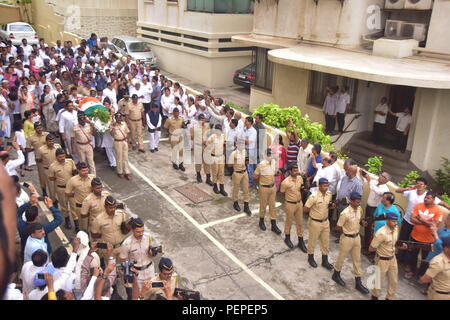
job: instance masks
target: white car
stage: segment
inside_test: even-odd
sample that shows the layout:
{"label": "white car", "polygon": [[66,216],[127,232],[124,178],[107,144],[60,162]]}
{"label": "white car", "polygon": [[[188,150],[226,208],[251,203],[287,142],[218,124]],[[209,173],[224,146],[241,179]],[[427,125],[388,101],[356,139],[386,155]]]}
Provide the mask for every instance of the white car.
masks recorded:
{"label": "white car", "polygon": [[0,31],[0,39],[4,41],[11,40],[13,45],[22,45],[22,39],[26,38],[29,45],[36,44],[39,42],[37,33],[32,26],[27,23],[23,22],[17,22],[13,23],[7,24],[1,26]]}
{"label": "white car", "polygon": [[132,60],[136,60],[138,59],[145,64],[149,64],[152,66],[157,66],[157,58],[154,54],[149,44],[137,38],[129,36],[117,36],[112,39],[111,42],[114,46],[116,50],[120,54],[125,57],[131,56]]}

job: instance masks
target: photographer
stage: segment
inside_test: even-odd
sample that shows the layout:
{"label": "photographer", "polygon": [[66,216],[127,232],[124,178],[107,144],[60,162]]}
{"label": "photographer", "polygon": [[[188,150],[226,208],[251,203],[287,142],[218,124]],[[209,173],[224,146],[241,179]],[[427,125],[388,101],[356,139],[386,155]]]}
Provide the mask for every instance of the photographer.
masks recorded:
{"label": "photographer", "polygon": [[25,158],[23,152],[21,151],[19,146],[14,142],[12,142],[12,145],[15,150],[16,148],[18,158],[14,160],[10,160],[10,156],[8,151],[0,151],[0,159],[9,176],[16,175],[18,175],[16,171],[16,168],[23,164],[25,162]]}

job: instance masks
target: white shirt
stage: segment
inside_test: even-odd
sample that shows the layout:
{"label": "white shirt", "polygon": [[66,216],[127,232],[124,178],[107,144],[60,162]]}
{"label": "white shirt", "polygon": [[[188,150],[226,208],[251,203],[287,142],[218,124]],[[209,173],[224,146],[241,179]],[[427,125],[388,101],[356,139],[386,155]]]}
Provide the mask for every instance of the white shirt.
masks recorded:
{"label": "white shirt", "polygon": [[341,91],[338,95],[337,99],[337,103],[336,112],[339,113],[345,113],[346,111],[347,105],[350,104],[350,96],[347,92],[343,93]]}
{"label": "white shirt", "polygon": [[[232,130],[230,126],[227,131],[226,129],[226,143],[232,145],[233,145],[233,143],[237,141],[237,139],[239,132],[236,126],[234,129],[233,128]],[[232,150],[228,150],[226,151],[230,151]]]}
{"label": "white shirt", "polygon": [[44,64],[43,59],[39,56],[37,56],[37,58],[36,56],[34,60],[35,64],[35,68],[39,69],[40,68],[44,66]]}
{"label": "white shirt", "polygon": [[[380,204],[382,199],[385,192],[389,192],[389,187],[385,184],[384,184],[377,186],[378,182],[378,180],[371,179],[369,184],[370,190],[367,202],[367,205],[371,207],[376,207]],[[362,179],[364,183],[368,183],[366,179]]]}
{"label": "white shirt", "polygon": [[[404,192],[403,191],[403,195],[408,198],[408,204],[407,208],[405,212],[404,218],[409,224],[413,225],[412,221],[411,220],[411,214],[413,209],[415,205],[419,203],[423,203],[426,195],[426,191],[421,195],[417,195],[417,190],[409,190]],[[436,197],[434,202],[437,206],[441,201],[438,197]]]}
{"label": "white shirt", "polygon": [[141,82],[141,87],[144,97],[145,98],[142,98],[140,102],[145,103],[150,103],[151,101],[151,95],[153,91],[153,90],[152,86],[150,82],[149,83],[148,81],[146,85],[142,83]]}
{"label": "white shirt", "polygon": [[306,149],[302,149],[304,148],[300,146],[297,157],[297,163],[299,172],[302,174],[306,172],[308,167],[308,162],[312,148],[312,145],[310,144],[309,143]]}
{"label": "white shirt", "polygon": [[35,274],[41,271],[45,268],[45,265],[40,267],[35,266],[32,261],[28,261],[23,265],[19,279],[20,277],[21,281],[22,279],[23,289],[27,296],[34,288],[34,278]]}
{"label": "white shirt", "polygon": [[26,45],[28,46],[24,46],[23,43],[21,46],[23,49],[25,60],[26,61],[28,61],[28,57],[31,53],[33,50],[32,46],[28,44]]}
{"label": "white shirt", "polygon": [[18,289],[16,289],[16,284],[14,283],[9,283],[7,287],[6,291],[3,297],[3,300],[23,300],[23,296],[22,292]]}
{"label": "white shirt", "polygon": [[[161,98],[161,106],[163,109],[163,115],[170,117],[170,108],[174,101],[174,96],[172,95],[167,96],[164,94]],[[167,112],[166,109],[169,109]]]}
{"label": "white shirt", "polygon": [[59,124],[59,131],[60,133],[64,133],[67,139],[69,140],[70,138],[70,134],[73,127],[73,126],[78,124],[77,111],[73,110],[70,112],[66,110],[65,112],[62,112],[60,117]]}
{"label": "white shirt", "polygon": [[328,189],[333,195],[336,194],[336,190],[339,179],[339,176],[336,175],[336,171],[333,166],[334,165],[327,166],[329,167],[324,167],[320,164],[317,164],[318,169],[313,181],[317,183],[318,186],[319,182],[320,177],[321,178],[325,178],[327,179],[329,183],[329,187]]}
{"label": "white shirt", "polygon": [[251,150],[255,150],[256,148],[257,138],[257,134],[256,130],[252,125],[249,130],[245,127],[243,131],[243,138],[249,140],[249,144],[245,146],[247,147],[249,151]]}
{"label": "white shirt", "polygon": [[107,96],[111,102],[112,105],[117,105],[117,96],[116,91],[113,87],[113,89],[109,89],[108,87],[103,90],[103,94],[106,98]]}
{"label": "white shirt", "polygon": [[[150,129],[155,129],[155,126],[151,123],[150,118],[148,113],[146,113],[146,121],[147,125],[149,128]],[[157,126],[159,129],[161,126],[162,117],[159,114]]]}
{"label": "white shirt", "polygon": [[18,207],[22,206],[24,204],[29,202],[29,197],[27,193],[22,189],[21,188],[21,192],[19,197],[16,197],[16,203]]}
{"label": "white shirt", "polygon": [[388,105],[386,104],[382,104],[380,103],[375,109],[375,111],[379,111],[385,113],[385,115],[375,114],[374,122],[382,124],[385,124],[386,122],[387,115],[388,111]]}
{"label": "white shirt", "polygon": [[16,168],[23,164],[25,160],[24,156],[21,150],[17,150],[17,152],[18,158],[14,160],[9,160],[4,167],[10,177],[11,176],[15,175],[18,176],[17,171],[16,173]]}
{"label": "white shirt", "polygon": [[404,132],[407,126],[412,122],[412,118],[411,114],[406,114],[402,112],[400,113],[396,113],[396,115],[398,118],[396,126],[396,129],[399,131]]}

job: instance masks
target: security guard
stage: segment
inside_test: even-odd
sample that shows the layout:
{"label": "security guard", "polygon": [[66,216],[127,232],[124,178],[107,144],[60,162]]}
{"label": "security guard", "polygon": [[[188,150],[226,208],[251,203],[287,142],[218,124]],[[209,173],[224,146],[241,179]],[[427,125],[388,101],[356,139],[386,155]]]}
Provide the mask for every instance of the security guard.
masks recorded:
{"label": "security guard", "polygon": [[265,231],[266,229],[264,222],[264,216],[265,218],[267,203],[269,206],[269,216],[271,220],[271,230],[277,234],[281,234],[281,230],[277,227],[276,222],[276,217],[275,202],[276,194],[275,179],[274,177],[277,171],[277,164],[276,160],[271,157],[272,151],[270,148],[266,150],[266,154],[267,158],[260,162],[257,167],[253,175],[253,179],[259,179],[259,195],[260,201],[259,218],[260,216],[259,226],[261,230]]}
{"label": "security guard", "polygon": [[[151,249],[152,240],[150,235],[144,232],[144,222],[139,218],[137,218],[132,221],[131,226],[132,234],[123,241],[121,252],[119,256],[120,262],[123,262],[127,260],[132,261],[136,261],[134,268],[138,271],[137,280],[139,290],[141,290],[143,283],[155,277],[155,272],[152,258],[153,258]],[[126,289],[129,301],[132,297],[132,284],[127,284]]]}
{"label": "security guard", "polygon": [[290,232],[293,218],[295,217],[298,240],[298,246],[305,254],[307,251],[303,238],[303,206],[301,192],[301,187],[303,183],[303,180],[299,173],[297,164],[296,163],[289,166],[290,173],[289,177],[282,182],[280,188],[280,192],[285,198],[285,203],[286,217],[284,233],[285,233],[285,242],[290,249],[294,247],[290,239]]}
{"label": "security guard", "polygon": [[[395,253],[396,243],[398,239],[398,232],[397,228],[398,218],[397,214],[389,211],[386,215],[386,225],[377,230],[369,247],[369,252],[376,252],[375,260],[375,264],[378,268],[376,283],[374,289],[371,290],[372,300],[378,300],[379,291],[386,275],[388,276],[388,286],[386,299],[390,300],[394,299],[397,286],[398,276],[398,266]],[[402,249],[407,249],[407,245],[403,242]]]}
{"label": "security guard", "polygon": [[238,196],[240,187],[242,186],[242,190],[244,194],[244,212],[251,216],[251,212],[249,208],[249,182],[248,173],[246,169],[246,159],[245,140],[240,137],[237,141],[237,149],[231,153],[229,159],[230,163],[228,165],[229,167],[233,166],[233,172],[232,177],[233,187],[232,198],[234,203],[233,208],[237,211],[241,211],[238,203]]}
{"label": "security guard", "polygon": [[138,139],[138,150],[144,154],[145,152],[143,145],[143,125],[145,120],[144,109],[142,102],[138,102],[138,98],[137,94],[133,94],[131,102],[126,105],[125,111],[126,121],[131,131],[131,135],[132,149],[136,151],[136,134]]}
{"label": "security guard", "polygon": [[[51,164],[48,171],[49,179],[54,186],[58,200],[59,206],[63,216],[65,219],[65,227],[70,230],[72,227],[69,214],[69,209],[68,205],[69,201],[65,193],[66,185],[75,173],[76,167],[74,161],[71,159],[66,159],[66,155],[64,150],[61,148],[56,149],[56,161]],[[74,216],[72,212],[72,217],[75,221]]]}
{"label": "security guard", "polygon": [[171,144],[172,153],[171,154],[171,160],[173,164],[173,168],[177,170],[185,171],[185,167],[183,165],[183,137],[181,129],[183,128],[184,118],[179,116],[179,109],[174,107],[173,112],[173,116],[166,120],[164,124],[164,128],[169,130],[169,140]]}
{"label": "security guard", "polygon": [[78,174],[69,179],[66,185],[65,193],[69,200],[71,211],[74,221],[75,226],[75,230],[77,233],[80,229],[80,224],[82,230],[88,232],[88,218],[81,217],[81,209],[83,200],[88,196],[91,191],[91,182],[94,176],[89,174],[89,168],[85,162],[79,162],[77,165]]}
{"label": "security guard", "polygon": [[46,136],[46,143],[37,150],[35,157],[37,163],[41,163],[43,167],[46,179],[46,184],[49,190],[50,197],[54,203],[57,201],[56,196],[54,185],[53,183],[50,183],[49,176],[49,168],[52,163],[56,160],[56,150],[61,147],[60,145],[55,143],[55,136],[51,133]]}
{"label": "security guard", "polygon": [[[78,111],[78,124],[72,127],[71,135],[71,139],[70,141],[72,145],[72,150],[76,150],[80,162],[85,162],[89,165],[90,173],[96,177],[96,170],[94,160],[93,150],[91,136],[95,135],[95,129],[93,123],[88,119],[83,111]],[[76,142],[76,148],[74,145]]]}
{"label": "security guard", "polygon": [[[314,259],[314,252],[317,240],[320,239],[320,249],[322,253],[322,264],[326,269],[330,270],[334,267],[328,262],[329,242],[330,231],[329,226],[328,214],[332,197],[332,193],[328,190],[329,184],[328,180],[325,178],[320,178],[318,190],[312,193],[307,200],[304,206],[304,211],[309,212],[308,227],[309,233],[307,253],[308,253],[308,262],[312,267],[317,268],[317,265]],[[335,208],[335,205],[331,206]]]}
{"label": "security guard", "polygon": [[[352,192],[350,195],[350,205],[342,211],[337,223],[336,227],[338,230],[342,229],[343,233],[341,234],[340,241],[339,254],[336,262],[334,266],[334,271],[332,278],[335,282],[342,286],[345,286],[345,282],[341,278],[340,273],[345,259],[348,253],[351,253],[355,278],[355,288],[363,294],[368,294],[369,290],[362,285],[361,278],[361,241],[359,233],[362,214],[362,208],[360,207],[361,201],[361,195],[357,192]],[[367,227],[367,222],[363,220],[362,224]]]}
{"label": "security guard", "polygon": [[114,140],[114,148],[116,156],[117,166],[117,174],[119,178],[123,178],[125,172],[125,177],[127,180],[131,180],[129,167],[128,158],[129,129],[127,125],[122,119],[122,113],[115,113],[115,122],[113,122],[111,126],[110,133]]}
{"label": "security guard", "polygon": [[213,186],[211,179],[211,166],[204,161],[203,153],[205,149],[207,137],[207,134],[209,130],[209,126],[205,122],[205,118],[204,114],[199,114],[198,118],[198,122],[190,128],[190,132],[191,138],[194,144],[194,157],[195,169],[197,176],[197,182],[202,183],[201,170],[203,164],[203,169],[206,176],[206,184]]}
{"label": "security guard", "polygon": [[[26,152],[35,152],[36,155],[38,149],[45,144],[46,140],[46,136],[50,133],[44,131],[41,123],[37,121],[34,125],[35,133],[29,136],[26,140]],[[47,187],[46,181],[46,177],[42,163],[36,161],[39,176],[39,180],[44,196],[47,196],[46,185]]]}
{"label": "security guard", "polygon": [[178,286],[178,275],[174,271],[174,267],[172,262],[169,258],[161,257],[159,264],[159,274],[155,277],[150,280],[147,284],[151,284],[153,282],[162,282],[164,286],[161,288],[149,288],[148,285],[143,287],[140,291],[139,300],[152,300],[163,299],[172,300],[175,290]]}
{"label": "security guard", "polygon": [[[94,240],[99,242],[112,244],[114,249],[113,254],[116,261],[119,259],[119,255],[121,251],[121,246],[124,240],[125,236],[122,232],[121,227],[122,223],[125,222],[125,213],[123,210],[117,209],[117,202],[112,196],[108,196],[105,200],[104,207],[105,205],[105,211],[95,218],[93,221],[91,229],[91,235]],[[106,250],[100,250],[100,257],[105,258]]]}
{"label": "security guard", "polygon": [[446,236],[441,238],[443,248],[443,252],[432,259],[426,273],[422,276],[420,280],[424,283],[431,283],[431,284],[428,290],[428,300],[450,300],[450,237]]}
{"label": "security guard", "polygon": [[91,180],[91,193],[83,200],[80,212],[80,218],[88,218],[88,230],[92,226],[93,220],[102,213],[106,211],[104,205],[106,198],[109,194],[109,192],[103,190],[103,185],[101,181],[97,176]]}
{"label": "security guard", "polygon": [[122,99],[118,102],[118,112],[122,114],[125,114],[126,107],[130,102],[130,96],[127,92],[126,94],[124,94]]}
{"label": "security guard", "polygon": [[[222,124],[215,124],[215,133],[210,136],[206,142],[206,146],[211,153],[211,167],[212,173],[213,191],[217,194],[221,194],[226,197],[228,195],[224,189],[224,171],[225,161],[224,150],[225,136],[222,132]],[[217,185],[217,181],[220,186],[220,192]]]}

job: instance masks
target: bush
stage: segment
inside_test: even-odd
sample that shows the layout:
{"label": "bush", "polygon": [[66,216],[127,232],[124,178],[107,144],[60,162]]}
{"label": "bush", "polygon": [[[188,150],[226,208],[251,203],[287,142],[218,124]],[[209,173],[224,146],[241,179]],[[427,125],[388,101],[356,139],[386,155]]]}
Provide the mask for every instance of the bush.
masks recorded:
{"label": "bush", "polygon": [[368,171],[371,173],[379,175],[382,171],[383,159],[381,156],[380,156],[374,156],[369,158],[367,163],[364,166],[368,167]]}
{"label": "bush", "polygon": [[441,157],[442,161],[443,170],[441,169],[435,170],[436,178],[436,189],[438,189],[438,192],[446,193],[449,189],[450,190],[450,160],[444,157]]}
{"label": "bush", "polygon": [[416,171],[412,171],[408,173],[402,181],[398,183],[399,186],[403,188],[407,188],[408,186],[416,184],[416,179],[420,177],[419,173]]}

